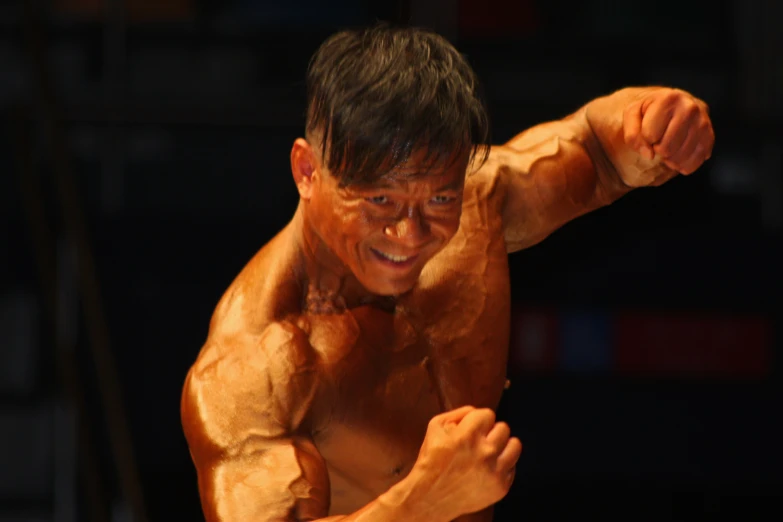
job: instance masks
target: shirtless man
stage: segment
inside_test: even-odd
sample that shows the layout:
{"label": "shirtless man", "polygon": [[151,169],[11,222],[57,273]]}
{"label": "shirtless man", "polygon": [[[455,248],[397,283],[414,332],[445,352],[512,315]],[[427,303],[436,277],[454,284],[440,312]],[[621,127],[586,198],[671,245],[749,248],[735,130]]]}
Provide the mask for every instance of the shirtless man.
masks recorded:
{"label": "shirtless man", "polygon": [[289,158],[300,201],[291,222],[253,257],[217,304],[205,344],[187,377],[182,398],[182,422],[196,470],[204,514],[209,522],[326,521],[407,522],[490,521],[492,506],[508,492],[522,445],[494,415],[505,385],[510,323],[508,254],[536,244],[569,220],[616,200],[633,188],[658,185],[679,174],[692,174],[711,154],[714,138],[706,104],[681,90],[666,88],[627,88],[593,101],[566,118],[532,128],[501,146],[486,147],[487,123],[471,69],[447,41],[421,30],[378,28],[334,35],[316,52],[308,72],[308,114],[305,137],[295,140]]}

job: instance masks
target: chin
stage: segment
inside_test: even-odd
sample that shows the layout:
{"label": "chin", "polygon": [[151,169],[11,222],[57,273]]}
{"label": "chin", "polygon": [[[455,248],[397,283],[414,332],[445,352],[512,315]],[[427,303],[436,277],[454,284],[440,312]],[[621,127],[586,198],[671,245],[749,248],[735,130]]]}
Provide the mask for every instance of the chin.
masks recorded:
{"label": "chin", "polygon": [[369,277],[362,281],[363,286],[369,291],[376,295],[385,296],[397,296],[408,292],[413,289],[418,279],[419,278],[414,278],[411,280],[391,280],[384,278],[375,278]]}

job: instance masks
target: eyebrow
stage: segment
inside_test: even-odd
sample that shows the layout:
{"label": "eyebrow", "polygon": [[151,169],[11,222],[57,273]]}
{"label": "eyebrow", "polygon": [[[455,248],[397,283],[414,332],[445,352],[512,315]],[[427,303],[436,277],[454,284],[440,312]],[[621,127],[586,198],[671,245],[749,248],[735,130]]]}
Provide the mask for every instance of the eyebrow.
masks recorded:
{"label": "eyebrow", "polygon": [[[357,187],[364,190],[390,189],[394,189],[395,185],[388,181],[381,181],[379,180],[370,184],[358,184]],[[461,179],[456,179],[436,189],[435,192],[440,192],[458,189],[462,183]]]}
{"label": "eyebrow", "polygon": [[440,192],[450,190],[455,190],[459,188],[462,182],[463,181],[458,178],[444,185],[437,189],[436,188],[436,192]]}

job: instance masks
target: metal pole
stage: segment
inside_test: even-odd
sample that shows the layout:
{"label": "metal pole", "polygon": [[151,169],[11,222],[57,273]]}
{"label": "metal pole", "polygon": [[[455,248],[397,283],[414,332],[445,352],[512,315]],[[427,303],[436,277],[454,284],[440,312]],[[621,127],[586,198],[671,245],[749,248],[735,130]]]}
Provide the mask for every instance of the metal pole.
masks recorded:
{"label": "metal pole", "polygon": [[104,412],[107,420],[110,444],[123,496],[129,503],[136,522],[147,522],[146,511],[121,391],[114,355],[111,349],[108,328],[95,266],[77,186],[72,174],[69,150],[47,64],[44,34],[41,26],[38,2],[30,0],[24,3],[27,48],[35,80],[33,85],[39,89],[36,97],[42,117],[43,132],[50,147],[50,159],[65,228],[72,237],[78,253],[78,283],[83,306],[90,353],[96,367],[96,375]]}
{"label": "metal pole", "polygon": [[[104,101],[107,107],[124,107],[126,99],[127,69],[127,56],[125,6],[123,0],[106,0],[106,9],[104,15]],[[101,194],[101,204],[104,212],[115,213],[121,210],[125,180],[125,142],[126,132],[124,126],[108,121],[104,137],[102,163]]]}

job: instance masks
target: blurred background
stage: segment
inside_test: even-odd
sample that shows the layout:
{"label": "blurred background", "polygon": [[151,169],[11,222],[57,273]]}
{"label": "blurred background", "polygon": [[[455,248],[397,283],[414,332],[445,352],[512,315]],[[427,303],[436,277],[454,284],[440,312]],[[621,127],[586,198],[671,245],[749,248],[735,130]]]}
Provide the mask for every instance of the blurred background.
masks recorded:
{"label": "blurred background", "polygon": [[783,191],[783,3],[772,0],[587,0],[573,4],[562,0],[298,0],[49,0],[0,4],[0,232],[0,521],[200,521],[201,515],[194,471],[180,426],[179,399],[184,377],[204,341],[212,309],[237,272],[290,218],[298,200],[287,161],[291,142],[302,133],[306,63],[321,41],[334,31],[380,20],[431,27],[450,39],[468,58],[482,79],[497,144],[536,123],[564,116],[591,99],[626,85],[663,84],[687,89],[710,103],[717,139],[713,157],[695,174],[655,189],[638,190],[612,205],[567,225],[542,244],[511,256],[514,309],[510,380],[500,413],[526,445],[515,486],[497,510],[497,520],[586,520],[614,516],[640,520],[769,519],[781,501],[781,326]]}

